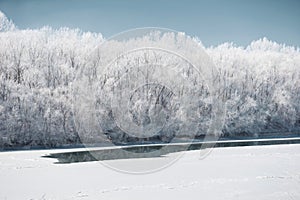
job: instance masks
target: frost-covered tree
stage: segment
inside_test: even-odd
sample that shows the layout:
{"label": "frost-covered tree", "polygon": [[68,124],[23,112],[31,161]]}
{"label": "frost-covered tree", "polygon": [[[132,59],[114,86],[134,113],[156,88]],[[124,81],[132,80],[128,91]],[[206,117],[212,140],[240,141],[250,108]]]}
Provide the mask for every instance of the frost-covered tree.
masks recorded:
{"label": "frost-covered tree", "polygon": [[0,11],[0,32],[5,31],[11,31],[16,29],[16,28],[13,22],[6,17],[4,13]]}

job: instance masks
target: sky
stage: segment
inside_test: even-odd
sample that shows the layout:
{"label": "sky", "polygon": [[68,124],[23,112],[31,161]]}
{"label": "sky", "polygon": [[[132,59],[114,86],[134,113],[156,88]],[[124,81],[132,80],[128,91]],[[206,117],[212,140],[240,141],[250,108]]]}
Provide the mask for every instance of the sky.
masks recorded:
{"label": "sky", "polygon": [[277,42],[300,47],[300,0],[179,0],[181,1],[173,0],[0,0],[0,10],[6,14],[20,29],[31,28],[40,28],[47,25],[56,28],[62,27],[79,28],[85,31],[100,32],[107,38],[115,34],[130,29],[142,27],[159,27],[168,28],[184,32],[189,35],[198,37],[206,46],[217,45],[226,42],[232,42],[238,45],[247,45],[252,41],[264,37]]}

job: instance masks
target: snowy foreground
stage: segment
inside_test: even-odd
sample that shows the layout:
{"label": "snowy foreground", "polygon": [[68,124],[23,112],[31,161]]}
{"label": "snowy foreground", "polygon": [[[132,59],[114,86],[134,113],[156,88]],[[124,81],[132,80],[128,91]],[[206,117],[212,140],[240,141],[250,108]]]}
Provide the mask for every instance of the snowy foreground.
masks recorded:
{"label": "snowy foreground", "polygon": [[[186,152],[177,162],[163,170],[150,174],[136,175],[121,173],[108,168],[99,162],[90,162],[67,164],[55,164],[55,159],[40,157],[52,153],[57,153],[75,150],[51,150],[4,152],[0,152],[0,199],[26,199],[105,199],[173,199],[250,199],[274,199],[293,200],[300,199],[300,144],[287,145],[257,146],[248,147],[216,148],[204,160],[199,160],[199,150]],[[136,163],[136,159],[118,161]],[[178,152],[167,156],[176,156]],[[165,158],[146,158],[151,159],[167,159]],[[112,161],[104,161],[107,163]]]}

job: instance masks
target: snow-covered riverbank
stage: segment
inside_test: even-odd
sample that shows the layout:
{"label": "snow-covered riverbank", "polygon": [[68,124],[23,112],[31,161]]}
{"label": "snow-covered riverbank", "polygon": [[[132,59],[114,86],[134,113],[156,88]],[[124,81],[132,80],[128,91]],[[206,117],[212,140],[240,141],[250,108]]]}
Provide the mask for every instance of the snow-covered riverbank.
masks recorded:
{"label": "snow-covered riverbank", "polygon": [[[300,199],[300,144],[287,145],[257,146],[248,147],[220,148],[214,149],[209,156],[199,161],[199,151],[190,151],[185,153],[183,157],[174,164],[163,170],[151,174],[139,175],[126,174],[114,171],[97,162],[91,162],[68,164],[54,164],[55,159],[40,157],[47,154],[74,151],[74,149],[6,152],[0,152],[0,199],[106,199],[189,199],[287,199]],[[136,159],[121,160],[121,162],[129,162],[136,163]],[[146,158],[151,159],[166,159],[164,158]],[[176,153],[167,156],[176,156]],[[104,161],[107,163],[112,161]]]}

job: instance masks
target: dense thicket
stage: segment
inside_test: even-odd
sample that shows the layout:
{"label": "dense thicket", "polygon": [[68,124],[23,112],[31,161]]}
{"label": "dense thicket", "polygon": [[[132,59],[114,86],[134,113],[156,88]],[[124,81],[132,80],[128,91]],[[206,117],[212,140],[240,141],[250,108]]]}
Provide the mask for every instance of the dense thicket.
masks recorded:
{"label": "dense thicket", "polygon": [[[89,33],[74,29],[63,28],[56,30],[47,27],[36,30],[17,30],[9,20],[4,20],[2,15],[0,38],[0,146],[56,146],[62,144],[77,144],[79,140],[73,118],[72,105],[72,83],[78,69],[92,62],[97,63],[101,58],[101,54],[91,60],[90,53],[104,40],[101,34]],[[224,83],[219,95],[226,103],[226,118],[223,130],[223,135],[238,135],[257,136],[266,132],[286,132],[300,130],[300,54],[299,49],[270,41],[264,38],[253,42],[248,47],[240,47],[230,43],[226,43],[215,47],[205,48],[219,70],[218,79]]]}

